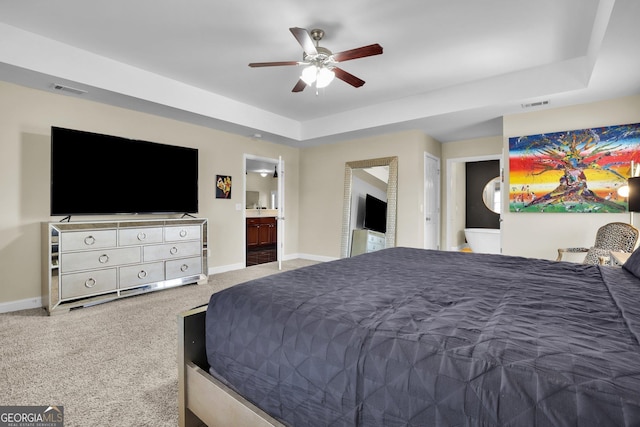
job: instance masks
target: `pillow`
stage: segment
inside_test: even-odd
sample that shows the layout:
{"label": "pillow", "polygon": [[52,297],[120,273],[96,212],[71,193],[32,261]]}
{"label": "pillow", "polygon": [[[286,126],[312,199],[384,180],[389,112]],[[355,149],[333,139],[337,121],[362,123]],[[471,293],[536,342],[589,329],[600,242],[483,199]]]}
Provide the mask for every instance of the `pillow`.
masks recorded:
{"label": "pillow", "polygon": [[640,278],[640,247],[634,251],[623,265],[622,268],[628,271],[636,277]]}

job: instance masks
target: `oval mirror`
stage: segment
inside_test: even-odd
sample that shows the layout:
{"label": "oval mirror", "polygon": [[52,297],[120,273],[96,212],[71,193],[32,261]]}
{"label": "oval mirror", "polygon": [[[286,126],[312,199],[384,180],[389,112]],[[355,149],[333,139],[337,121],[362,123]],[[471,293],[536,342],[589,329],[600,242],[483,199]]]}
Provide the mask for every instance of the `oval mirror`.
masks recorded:
{"label": "oval mirror", "polygon": [[485,186],[483,192],[483,199],[484,203],[488,209],[495,213],[500,214],[501,210],[501,193],[500,178],[499,176],[490,180]]}

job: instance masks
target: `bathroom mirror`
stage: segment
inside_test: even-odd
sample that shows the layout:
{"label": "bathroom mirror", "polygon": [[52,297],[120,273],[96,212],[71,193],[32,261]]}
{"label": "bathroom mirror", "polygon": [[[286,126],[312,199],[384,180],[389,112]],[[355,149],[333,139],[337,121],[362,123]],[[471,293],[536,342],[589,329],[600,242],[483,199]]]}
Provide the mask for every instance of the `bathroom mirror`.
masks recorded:
{"label": "bathroom mirror", "polygon": [[483,199],[484,203],[488,209],[495,213],[500,214],[501,212],[501,184],[499,176],[490,180],[485,186],[483,192]]}
{"label": "bathroom mirror", "polygon": [[278,182],[274,175],[277,165],[277,160],[265,159],[251,159],[247,158],[245,166],[246,175],[245,182],[246,186],[245,203],[245,209],[277,209],[276,202],[277,198],[273,197],[274,192],[277,196]]}
{"label": "bathroom mirror", "polygon": [[349,257],[350,253],[351,213],[351,208],[353,177],[354,170],[359,169],[371,168],[378,166],[388,166],[389,171],[388,175],[387,190],[387,212],[385,240],[385,247],[395,247],[396,225],[397,187],[397,179],[398,157],[386,157],[375,159],[347,162],[345,165],[345,173],[343,207],[342,235],[341,236],[341,258]]}

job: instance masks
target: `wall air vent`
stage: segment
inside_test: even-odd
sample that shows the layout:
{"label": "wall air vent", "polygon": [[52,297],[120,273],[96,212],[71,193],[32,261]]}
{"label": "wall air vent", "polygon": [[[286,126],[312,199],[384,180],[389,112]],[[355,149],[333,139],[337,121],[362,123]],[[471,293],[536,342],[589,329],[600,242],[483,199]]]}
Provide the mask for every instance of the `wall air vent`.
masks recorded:
{"label": "wall air vent", "polygon": [[541,106],[550,104],[548,100],[544,100],[546,101],[532,102],[534,103],[521,104],[522,108],[529,108]]}
{"label": "wall air vent", "polygon": [[86,93],[87,93],[87,91],[60,84],[53,83],[52,88],[59,91],[61,91],[71,93],[78,95],[82,95]]}

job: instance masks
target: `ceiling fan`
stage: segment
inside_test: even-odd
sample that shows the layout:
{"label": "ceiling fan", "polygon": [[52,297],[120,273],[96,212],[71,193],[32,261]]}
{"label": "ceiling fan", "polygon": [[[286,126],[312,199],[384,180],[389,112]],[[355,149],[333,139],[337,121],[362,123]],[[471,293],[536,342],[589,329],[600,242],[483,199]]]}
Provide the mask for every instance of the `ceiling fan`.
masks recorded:
{"label": "ceiling fan", "polygon": [[335,77],[357,88],[365,84],[365,81],[351,74],[336,66],[336,64],[349,60],[382,54],[384,49],[378,44],[373,44],[333,54],[330,50],[318,45],[320,41],[324,36],[324,31],[320,29],[313,29],[309,32],[303,28],[294,27],[289,29],[304,50],[303,61],[288,61],[270,62],[250,63],[249,67],[260,67],[279,66],[300,65],[305,67],[299,80],[291,92],[301,92],[308,86],[315,84],[316,90],[328,85]]}

